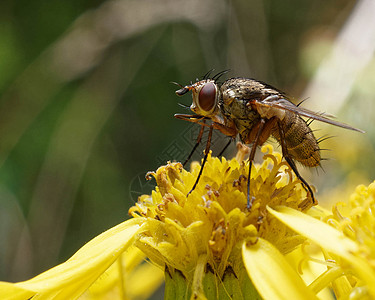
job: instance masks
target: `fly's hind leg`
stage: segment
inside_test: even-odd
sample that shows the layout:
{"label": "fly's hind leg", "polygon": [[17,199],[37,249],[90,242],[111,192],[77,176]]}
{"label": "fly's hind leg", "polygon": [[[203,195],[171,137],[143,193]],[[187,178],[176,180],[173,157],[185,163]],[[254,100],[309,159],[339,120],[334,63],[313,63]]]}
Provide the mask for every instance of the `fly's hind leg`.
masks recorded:
{"label": "fly's hind leg", "polygon": [[302,185],[306,191],[306,192],[310,194],[312,201],[314,205],[318,203],[315,199],[314,194],[309,184],[304,179],[300,174],[293,160],[289,155],[285,140],[285,136],[283,128],[280,122],[278,122],[278,126],[280,138],[280,142],[281,144],[283,156],[297,177],[302,183]]}
{"label": "fly's hind leg", "polygon": [[299,173],[297,168],[294,162],[290,157],[283,154],[284,157],[287,162],[292,169],[295,174],[300,181],[301,181],[304,188],[310,195],[312,200],[313,205],[317,205],[317,201],[315,199],[314,194],[310,186]]}

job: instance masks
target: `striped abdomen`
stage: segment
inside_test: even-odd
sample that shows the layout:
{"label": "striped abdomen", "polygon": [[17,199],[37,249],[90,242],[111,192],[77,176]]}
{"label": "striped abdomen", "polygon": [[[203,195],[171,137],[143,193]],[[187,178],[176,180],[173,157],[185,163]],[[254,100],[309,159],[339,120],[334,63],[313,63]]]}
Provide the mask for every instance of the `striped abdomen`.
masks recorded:
{"label": "striped abdomen", "polygon": [[[285,139],[285,143],[290,157],[304,165],[310,167],[314,167],[319,165],[321,160],[320,153],[320,149],[317,141],[310,128],[302,118],[298,115],[294,113],[290,112],[286,112],[285,117],[281,122],[281,125],[284,131]],[[281,145],[280,135],[278,126],[275,126],[274,131],[273,129],[272,134]]]}

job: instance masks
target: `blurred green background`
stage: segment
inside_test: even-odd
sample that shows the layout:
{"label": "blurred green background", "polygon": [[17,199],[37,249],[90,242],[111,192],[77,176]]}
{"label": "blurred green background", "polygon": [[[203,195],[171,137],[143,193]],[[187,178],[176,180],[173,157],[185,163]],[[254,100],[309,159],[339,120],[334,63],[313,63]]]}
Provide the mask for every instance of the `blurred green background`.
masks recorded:
{"label": "blurred green background", "polygon": [[[322,163],[324,169],[302,169],[304,176],[318,189],[317,198],[324,205],[333,200],[345,200],[355,185],[361,183],[367,184],[375,178],[373,161],[375,134],[374,128],[375,62],[373,55],[375,46],[374,1],[316,1],[174,0],[147,1],[143,0],[91,1],[87,0],[45,1],[0,1],[0,271],[0,280],[15,281],[27,279],[65,260],[93,237],[128,218],[127,211],[141,193],[148,193],[154,183],[145,181],[144,174],[169,160],[183,160],[193,145],[197,129],[189,123],[174,119],[173,113],[187,113],[178,103],[191,104],[190,96],[179,98],[173,93],[177,88],[171,81],[186,84],[210,70],[232,70],[225,78],[240,76],[263,80],[296,97],[296,101],[308,98],[303,107],[335,114],[339,120],[368,131],[361,134],[314,122],[312,127],[323,129],[316,133],[317,137],[327,134],[337,136],[321,144],[322,148],[332,149],[322,154],[331,159]],[[213,147],[215,152],[226,139],[217,133]],[[232,156],[233,148],[226,153]]]}

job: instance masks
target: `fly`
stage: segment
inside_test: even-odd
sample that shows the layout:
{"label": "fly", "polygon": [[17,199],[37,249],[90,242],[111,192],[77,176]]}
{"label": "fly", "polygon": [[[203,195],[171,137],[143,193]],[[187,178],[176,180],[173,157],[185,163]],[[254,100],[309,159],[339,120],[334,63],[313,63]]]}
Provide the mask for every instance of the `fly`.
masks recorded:
{"label": "fly", "polygon": [[[182,96],[191,90],[193,101],[190,108],[194,115],[175,114],[176,118],[199,124],[201,128],[196,145],[188,159],[189,159],[200,142],[205,127],[209,127],[209,134],[200,171],[193,187],[189,193],[195,189],[203,170],[209,152],[213,128],[234,139],[238,135],[243,143],[252,145],[249,157],[249,169],[247,181],[247,208],[250,209],[254,199],[250,197],[250,178],[252,166],[257,147],[265,143],[270,136],[274,137],[281,146],[283,156],[302,184],[304,188],[310,195],[313,203],[316,204],[313,191],[309,185],[300,174],[296,166],[295,161],[307,167],[315,167],[320,165],[321,160],[319,143],[308,124],[302,117],[306,117],[312,120],[316,120],[347,129],[364,133],[364,131],[343,123],[333,120],[331,115],[323,113],[317,113],[301,107],[292,103],[285,93],[263,82],[254,79],[244,78],[232,78],[225,81],[220,85],[217,81],[226,71],[216,74],[213,78],[208,78],[210,73],[206,74],[202,80],[187,85],[176,91],[177,95]],[[208,119],[212,122],[207,124]]]}

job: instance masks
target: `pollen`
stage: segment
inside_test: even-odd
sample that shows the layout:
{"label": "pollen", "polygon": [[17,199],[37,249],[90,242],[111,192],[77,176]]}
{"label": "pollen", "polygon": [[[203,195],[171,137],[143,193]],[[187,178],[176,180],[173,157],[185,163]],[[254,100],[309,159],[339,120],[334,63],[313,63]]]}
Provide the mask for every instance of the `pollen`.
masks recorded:
{"label": "pollen", "polygon": [[271,145],[262,146],[263,163],[253,165],[250,183],[250,193],[254,200],[252,208],[247,210],[247,181],[249,162],[243,159],[249,151],[247,147],[239,144],[237,156],[230,160],[208,156],[207,161],[198,185],[189,195],[189,192],[194,184],[200,169],[200,164],[196,162],[192,163],[190,172],[185,170],[179,162],[171,162],[146,176],[155,178],[157,185],[151,195],[143,195],[129,211],[130,216],[146,219],[147,230],[138,236],[136,244],[154,263],[171,272],[178,270],[188,279],[192,279],[198,264],[205,256],[203,268],[212,270],[221,277],[229,268],[237,275],[243,268],[241,256],[241,245],[245,242],[256,244],[259,237],[269,241],[283,254],[290,252],[303,242],[302,238],[267,212],[267,206],[274,207],[281,205],[304,211],[312,207],[312,202],[299,180],[294,177],[288,165],[283,161],[280,153],[274,152]]}

